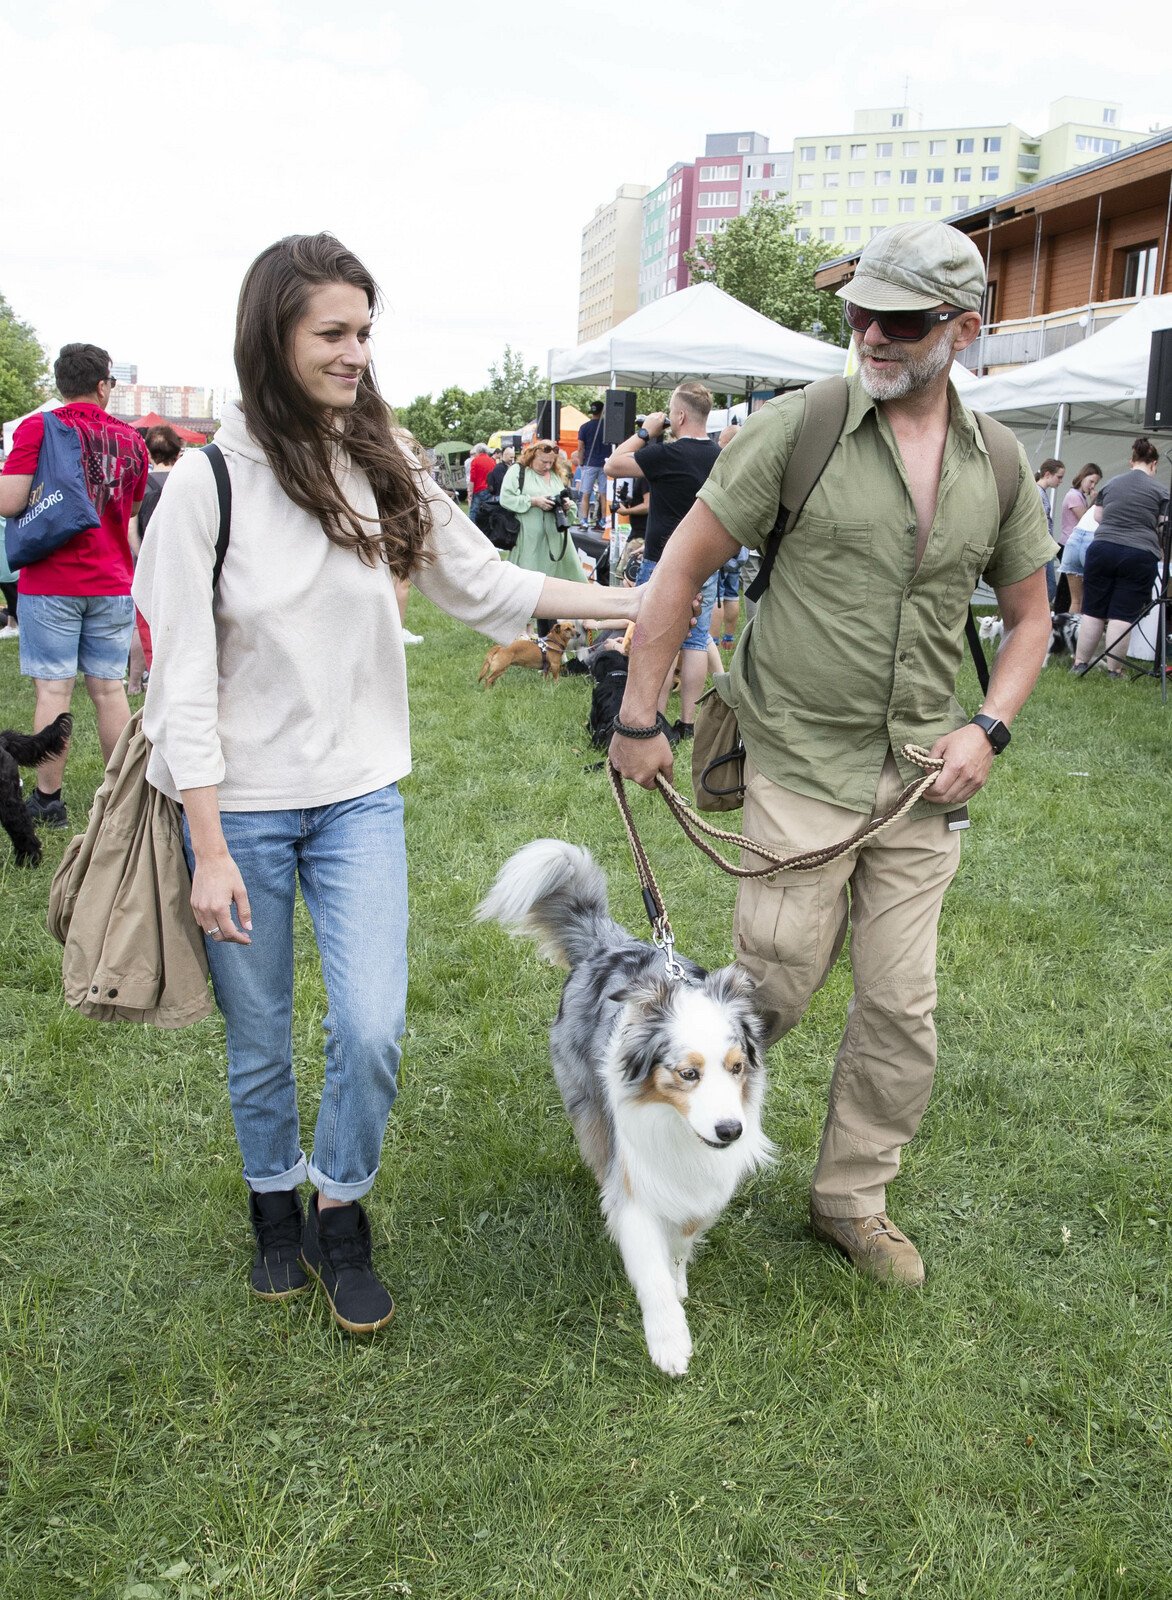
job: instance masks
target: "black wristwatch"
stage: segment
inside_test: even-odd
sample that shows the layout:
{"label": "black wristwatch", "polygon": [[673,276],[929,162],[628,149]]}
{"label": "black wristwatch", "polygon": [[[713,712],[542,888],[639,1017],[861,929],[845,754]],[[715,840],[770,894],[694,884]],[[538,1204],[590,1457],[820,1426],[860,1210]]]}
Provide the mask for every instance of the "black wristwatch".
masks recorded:
{"label": "black wristwatch", "polygon": [[651,436],[648,430],[643,426],[638,428],[636,436],[645,442],[650,440]]}
{"label": "black wristwatch", "polygon": [[1011,735],[1007,726],[1000,720],[979,712],[970,719],[970,723],[980,727],[987,737],[992,747],[994,756],[999,756],[1010,743]]}

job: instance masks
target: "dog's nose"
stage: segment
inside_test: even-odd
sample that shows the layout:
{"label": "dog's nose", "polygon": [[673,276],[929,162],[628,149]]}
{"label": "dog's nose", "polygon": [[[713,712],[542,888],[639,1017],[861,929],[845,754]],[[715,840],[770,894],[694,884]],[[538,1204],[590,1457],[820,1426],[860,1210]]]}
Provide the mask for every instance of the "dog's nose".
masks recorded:
{"label": "dog's nose", "polygon": [[723,1146],[736,1141],[740,1137],[744,1127],[740,1121],[729,1120],[716,1123],[715,1129],[716,1137]]}

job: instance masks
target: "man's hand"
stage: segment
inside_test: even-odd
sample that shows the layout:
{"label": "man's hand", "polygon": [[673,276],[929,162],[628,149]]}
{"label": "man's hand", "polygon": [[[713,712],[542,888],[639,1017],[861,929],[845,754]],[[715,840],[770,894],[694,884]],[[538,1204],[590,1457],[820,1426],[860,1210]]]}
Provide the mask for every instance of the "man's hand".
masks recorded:
{"label": "man's hand", "polygon": [[986,783],[994,758],[994,753],[986,733],[976,724],[967,724],[936,741],[929,752],[932,757],[944,759],[945,765],[924,795],[934,803],[963,804]]}
{"label": "man's hand", "polygon": [[671,782],[674,769],[672,748],[667,738],[662,733],[651,739],[628,739],[616,733],[612,737],[609,749],[609,759],[622,776],[648,789],[654,788],[657,774],[662,773]]}
{"label": "man's hand", "polygon": [[654,412],[644,418],[643,426],[653,439],[661,437],[665,430],[667,418],[665,412]]}

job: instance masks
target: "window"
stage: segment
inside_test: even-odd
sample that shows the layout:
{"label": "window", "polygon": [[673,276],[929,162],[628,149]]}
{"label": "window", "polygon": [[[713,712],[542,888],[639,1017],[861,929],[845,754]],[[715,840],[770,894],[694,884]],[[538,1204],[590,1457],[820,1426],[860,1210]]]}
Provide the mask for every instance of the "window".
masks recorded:
{"label": "window", "polygon": [[910,213],[915,211],[916,207],[916,200],[912,197],[903,197],[898,200],[898,211],[902,213]]}
{"label": "window", "polygon": [[940,167],[928,167],[925,173],[925,179],[927,183],[938,183],[942,184],[944,181],[944,168]]}
{"label": "window", "polygon": [[[740,178],[740,167],[734,163],[716,166],[704,166],[699,169],[699,182],[719,181]],[[752,176],[751,170],[747,175]]]}
{"label": "window", "polygon": [[751,147],[751,139],[748,137],[739,137],[737,145],[738,153],[748,152]]}
{"label": "window", "polygon": [[803,161],[813,162],[816,158],[816,147],[812,145],[799,147],[799,159]]}
{"label": "window", "polygon": [[873,182],[875,187],[886,187],[891,185],[891,171],[888,169],[876,170],[873,175]]}
{"label": "window", "polygon": [[699,194],[697,201],[698,208],[731,207],[737,205],[739,201],[739,191],[706,191]]}
{"label": "window", "polygon": [[820,207],[821,215],[826,216],[837,216],[838,204],[837,200],[823,200]]}
{"label": "window", "polygon": [[795,236],[798,242],[808,242],[811,237],[811,230],[808,228],[799,228],[795,230]]}
{"label": "window", "polygon": [[823,188],[839,188],[840,176],[838,172],[826,172],[823,176]]}
{"label": "window", "polygon": [[979,204],[988,204],[994,202],[998,195],[990,193],[991,194],[982,194],[979,198]]}
{"label": "window", "polygon": [[939,197],[930,197],[923,201],[925,212],[938,212],[942,211],[942,199]]}
{"label": "window", "polygon": [[877,158],[882,159],[891,158],[893,151],[893,144],[890,142],[877,142],[875,153]]}
{"label": "window", "polygon": [[824,148],[824,159],[831,161],[837,161],[841,159],[841,144],[827,144]]}
{"label": "window", "polygon": [[863,203],[861,199],[846,199],[844,207],[846,214],[851,215],[858,215],[862,213]]}
{"label": "window", "polygon": [[855,143],[850,145],[850,155],[851,159],[867,159],[867,147],[866,143]]}
{"label": "window", "polygon": [[1001,136],[986,136],[983,140],[983,149],[985,153],[999,153],[1002,147],[1002,143]]}
{"label": "window", "polygon": [[835,241],[836,231],[834,227],[824,227],[819,230],[820,239],[824,242],[831,242]]}
{"label": "window", "polygon": [[1122,293],[1123,297],[1151,295],[1155,293],[1157,258],[1157,247],[1155,241],[1129,249],[1125,254]]}
{"label": "window", "polygon": [[959,212],[967,209],[969,205],[969,198],[968,194],[954,194],[952,198],[952,206],[953,210]]}
{"label": "window", "polygon": [[917,183],[918,175],[917,169],[901,169],[900,174],[900,184],[906,186],[912,186]]}
{"label": "window", "polygon": [[887,197],[872,199],[871,208],[872,214],[880,215],[889,213],[890,207],[890,201]]}
{"label": "window", "polygon": [[697,235],[713,234],[722,231],[726,225],[726,219],[720,218],[706,217],[698,220],[696,229]]}
{"label": "window", "polygon": [[958,138],[956,141],[956,153],[961,154],[972,153],[974,146],[974,139],[970,137],[968,138]]}
{"label": "window", "polygon": [[919,140],[913,141],[903,141],[901,152],[904,157],[909,157],[918,156],[919,152]]}
{"label": "window", "polygon": [[857,226],[849,226],[844,228],[843,241],[849,243],[856,242],[861,242],[861,227]]}
{"label": "window", "polygon": [[1103,137],[1078,134],[1075,138],[1075,150],[1097,153],[1113,153],[1120,148],[1120,140]]}
{"label": "window", "polygon": [[971,167],[954,167],[954,182],[971,182],[972,171]]}
{"label": "window", "polygon": [[797,188],[803,190],[808,190],[814,187],[814,174],[799,174],[797,177]]}
{"label": "window", "polygon": [[848,186],[853,187],[860,187],[864,185],[865,181],[865,173],[862,171],[850,171],[847,178]]}
{"label": "window", "polygon": [[1117,113],[1115,108],[1107,107],[1103,109],[1102,120],[1104,124],[1115,125],[1117,120]]}
{"label": "window", "polygon": [[902,128],[904,125],[904,112],[894,112],[891,116],[891,127],[894,129]]}
{"label": "window", "polygon": [[947,141],[942,139],[929,140],[928,156],[936,156],[945,154]]}
{"label": "window", "polygon": [[775,163],[764,163],[762,171],[762,176],[767,179],[772,179],[775,175]]}
{"label": "window", "polygon": [[877,226],[872,226],[870,230],[870,238],[874,239],[884,231],[883,227]]}
{"label": "window", "polygon": [[744,171],[744,175],[746,179],[751,179],[758,176],[755,164],[751,163],[746,163]]}
{"label": "window", "polygon": [[984,166],[981,170],[982,181],[987,182],[999,182],[999,166]]}
{"label": "window", "polygon": [[808,217],[812,216],[813,208],[813,203],[810,201],[797,202],[796,212],[799,217]]}

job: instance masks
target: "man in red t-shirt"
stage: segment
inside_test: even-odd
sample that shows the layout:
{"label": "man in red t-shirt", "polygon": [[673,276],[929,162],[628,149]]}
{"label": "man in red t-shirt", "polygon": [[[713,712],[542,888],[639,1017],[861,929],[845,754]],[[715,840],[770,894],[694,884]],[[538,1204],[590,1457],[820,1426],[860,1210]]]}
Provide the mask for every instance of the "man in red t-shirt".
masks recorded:
{"label": "man in red t-shirt", "polygon": [[468,463],[468,475],[471,491],[469,514],[470,519],[479,526],[478,520],[480,509],[487,492],[487,479],[495,464],[493,457],[486,444],[479,443],[473,446],[473,452]]}
{"label": "man in red t-shirt", "polygon": [[[35,684],[34,732],[69,710],[76,677],[80,670],[95,708],[102,754],[107,761],[130,714],[123,682],[135,616],[130,593],[133,570],[127,525],[143,499],[150,463],[143,441],[135,430],[107,413],[114,382],[109,353],[91,344],[63,346],[54,367],[55,382],[64,402],[54,415],[79,433],[83,471],[95,512],[95,526],[73,537],[47,557],[20,569],[18,576],[21,672]],[[45,426],[39,412],[20,423],[0,478],[0,516],[18,516],[29,504]],[[69,820],[60,794],[66,756],[45,760],[37,769],[37,785],[27,807],[35,822],[65,828]]]}

